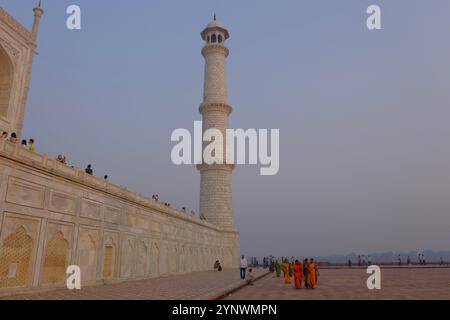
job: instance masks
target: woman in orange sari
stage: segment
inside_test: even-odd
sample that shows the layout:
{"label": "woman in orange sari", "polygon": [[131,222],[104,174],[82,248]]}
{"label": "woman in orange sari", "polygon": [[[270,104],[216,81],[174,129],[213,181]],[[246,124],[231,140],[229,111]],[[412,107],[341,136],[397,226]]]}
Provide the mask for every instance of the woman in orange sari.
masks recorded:
{"label": "woman in orange sari", "polygon": [[295,283],[294,282],[296,290],[297,289],[301,289],[303,278],[303,265],[297,259],[293,267]]}
{"label": "woman in orange sari", "polygon": [[284,272],[285,278],[285,284],[291,284],[291,278],[289,270],[290,269],[290,265],[287,258],[285,261],[283,265]]}
{"label": "woman in orange sari", "polygon": [[315,289],[317,284],[317,279],[316,266],[314,260],[315,259],[310,259],[310,262],[308,266],[308,282],[309,286],[311,289]]}

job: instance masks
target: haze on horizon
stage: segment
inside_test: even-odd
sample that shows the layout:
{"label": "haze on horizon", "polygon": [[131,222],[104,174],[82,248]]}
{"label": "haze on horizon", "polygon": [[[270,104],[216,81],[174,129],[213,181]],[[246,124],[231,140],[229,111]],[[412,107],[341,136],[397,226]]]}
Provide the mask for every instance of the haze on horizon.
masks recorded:
{"label": "haze on horizon", "polygon": [[[174,206],[198,210],[199,174],[194,166],[175,167],[170,160],[172,130],[179,128],[193,129],[193,120],[201,120],[198,107],[202,99],[203,75],[202,41],[199,34],[215,13],[230,31],[228,69],[230,100],[234,108],[230,121],[233,128],[280,128],[280,173],[274,177],[259,176],[259,166],[238,167],[233,176],[235,225],[240,229],[242,252],[248,255],[309,256],[416,250],[450,250],[450,26],[448,1],[387,0],[307,1],[180,1],[108,1],[43,1],[45,12],[42,20],[26,115],[24,136],[37,139],[37,151],[52,156],[64,153],[71,164],[83,169],[91,163],[97,176],[109,175],[111,181],[146,195],[158,194]],[[3,7],[29,28],[37,0],[1,1]],[[66,7],[77,3],[82,9],[82,31],[70,31],[65,28]],[[365,24],[367,7],[372,4],[381,5],[383,31],[368,31]]]}

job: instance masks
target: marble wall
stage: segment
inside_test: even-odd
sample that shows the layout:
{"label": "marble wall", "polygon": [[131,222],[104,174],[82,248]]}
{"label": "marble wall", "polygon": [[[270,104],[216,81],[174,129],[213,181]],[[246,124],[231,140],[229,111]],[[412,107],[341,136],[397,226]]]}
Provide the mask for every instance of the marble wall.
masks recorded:
{"label": "marble wall", "polygon": [[161,204],[103,180],[90,176],[79,170],[65,166],[43,155],[36,154],[8,141],[0,141],[0,295],[39,289],[56,288],[65,284],[67,265],[77,265],[81,267],[82,285],[89,285],[186,273],[213,269],[214,260],[220,260],[225,268],[237,268],[239,264],[239,234],[237,230],[224,230],[208,222]]}

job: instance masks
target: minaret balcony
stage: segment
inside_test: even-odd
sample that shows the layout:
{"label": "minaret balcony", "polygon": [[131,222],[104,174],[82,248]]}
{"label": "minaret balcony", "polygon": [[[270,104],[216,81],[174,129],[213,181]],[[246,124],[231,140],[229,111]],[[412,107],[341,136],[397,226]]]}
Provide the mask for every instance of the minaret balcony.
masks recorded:
{"label": "minaret balcony", "polygon": [[222,103],[202,103],[199,108],[200,115],[201,114],[205,114],[209,112],[222,112],[228,115],[232,114],[233,109],[230,105]]}

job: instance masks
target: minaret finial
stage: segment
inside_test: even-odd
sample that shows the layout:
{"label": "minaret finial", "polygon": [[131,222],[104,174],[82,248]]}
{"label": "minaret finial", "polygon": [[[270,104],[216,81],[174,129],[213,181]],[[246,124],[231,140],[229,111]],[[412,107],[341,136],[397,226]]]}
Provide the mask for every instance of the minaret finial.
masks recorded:
{"label": "minaret finial", "polygon": [[42,2],[43,1],[39,0],[38,7],[34,8],[33,10],[35,14],[35,17],[32,29],[32,34],[34,39],[36,40],[39,28],[39,25],[41,17],[44,13],[44,10],[41,8]]}

